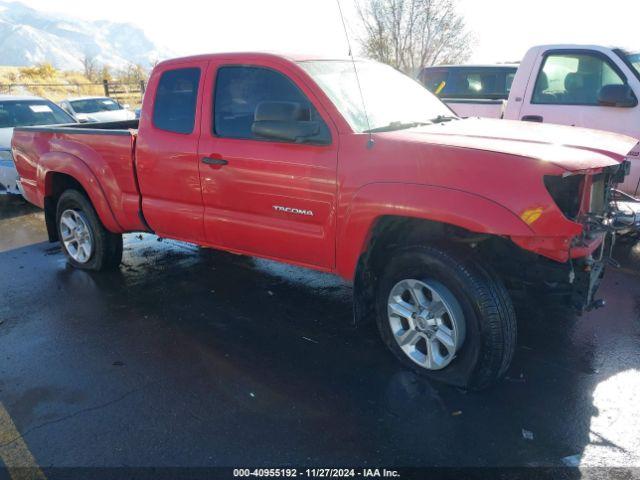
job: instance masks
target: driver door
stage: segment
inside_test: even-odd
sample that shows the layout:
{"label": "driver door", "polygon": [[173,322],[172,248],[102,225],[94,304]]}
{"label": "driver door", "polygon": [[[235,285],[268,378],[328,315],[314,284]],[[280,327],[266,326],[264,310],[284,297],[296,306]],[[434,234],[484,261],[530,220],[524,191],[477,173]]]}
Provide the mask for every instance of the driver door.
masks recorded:
{"label": "driver door", "polygon": [[[199,146],[201,188],[204,207],[204,229],[208,243],[243,253],[277,259],[328,270],[334,267],[335,245],[337,152],[337,133],[328,116],[314,105],[312,93],[300,82],[293,79],[295,72],[274,69],[259,62],[249,65],[238,65],[213,62],[209,67],[204,95],[202,130]],[[252,132],[252,127],[257,106],[263,102],[291,102],[308,110],[310,117],[319,122],[327,144],[290,142],[260,137]]]}

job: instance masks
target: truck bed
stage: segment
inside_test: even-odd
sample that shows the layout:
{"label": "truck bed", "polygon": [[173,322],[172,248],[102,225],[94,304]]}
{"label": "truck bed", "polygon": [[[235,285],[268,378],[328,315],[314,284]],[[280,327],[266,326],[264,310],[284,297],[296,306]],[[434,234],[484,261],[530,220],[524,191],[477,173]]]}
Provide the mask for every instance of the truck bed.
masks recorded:
{"label": "truck bed", "polygon": [[89,133],[108,134],[128,134],[132,130],[138,131],[139,119],[130,120],[111,122],[75,123],[71,124],[47,126],[38,126],[16,127],[14,131],[29,131],[65,133],[78,133],[85,134]]}
{"label": "truck bed", "polygon": [[16,166],[20,175],[25,197],[31,202],[44,208],[44,197],[49,195],[54,175],[68,175],[77,179],[86,179],[81,185],[101,214],[113,220],[109,226],[112,231],[127,231],[146,230],[140,215],[140,200],[135,167],[135,143],[137,134],[138,120],[116,122],[75,124],[52,126],[19,127],[14,130],[12,145]]}

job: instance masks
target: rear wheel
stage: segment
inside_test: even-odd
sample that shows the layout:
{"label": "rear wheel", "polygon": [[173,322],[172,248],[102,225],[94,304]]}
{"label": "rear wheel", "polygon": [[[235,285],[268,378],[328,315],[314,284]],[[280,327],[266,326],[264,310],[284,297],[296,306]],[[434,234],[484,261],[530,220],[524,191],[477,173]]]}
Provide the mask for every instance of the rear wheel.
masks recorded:
{"label": "rear wheel", "polygon": [[505,374],[513,356],[516,340],[516,325],[514,309],[505,287],[496,275],[467,254],[454,252],[438,247],[417,246],[396,251],[391,257],[379,282],[376,309],[377,324],[384,342],[403,363],[420,374],[439,381],[470,389],[479,390],[491,386]]}
{"label": "rear wheel", "polygon": [[121,261],[123,247],[121,235],[112,233],[105,229],[89,200],[84,194],[76,190],[67,190],[60,197],[57,204],[56,219],[58,234],[64,252],[69,263],[75,267],[87,270],[99,271],[117,268]]}

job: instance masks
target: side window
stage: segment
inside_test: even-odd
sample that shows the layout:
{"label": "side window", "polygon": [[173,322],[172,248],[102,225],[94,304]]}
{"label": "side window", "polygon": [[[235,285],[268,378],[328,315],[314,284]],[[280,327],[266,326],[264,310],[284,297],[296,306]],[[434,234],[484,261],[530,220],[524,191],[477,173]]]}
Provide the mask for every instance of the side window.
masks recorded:
{"label": "side window", "polygon": [[183,134],[189,134],[193,132],[200,74],[200,68],[184,68],[182,69],[169,70],[163,73],[157,88],[153,113],[153,123],[155,127],[167,131]]}
{"label": "side window", "polygon": [[566,53],[561,54],[551,54],[545,59],[543,67],[537,79],[532,99],[533,104],[578,105],[594,106],[598,105],[598,97],[601,89],[608,85],[621,85],[626,83],[607,60],[599,56],[586,53]]}
{"label": "side window", "polygon": [[270,69],[259,67],[230,66],[219,68],[216,80],[214,99],[214,132],[218,137],[265,140],[253,133],[252,128],[255,118],[257,107],[264,102],[283,102],[290,106],[295,103],[295,108],[291,111],[299,112],[293,121],[303,121],[318,122],[320,127],[318,133],[310,139],[311,143],[330,143],[330,131],[312,104],[290,79],[280,73]]}

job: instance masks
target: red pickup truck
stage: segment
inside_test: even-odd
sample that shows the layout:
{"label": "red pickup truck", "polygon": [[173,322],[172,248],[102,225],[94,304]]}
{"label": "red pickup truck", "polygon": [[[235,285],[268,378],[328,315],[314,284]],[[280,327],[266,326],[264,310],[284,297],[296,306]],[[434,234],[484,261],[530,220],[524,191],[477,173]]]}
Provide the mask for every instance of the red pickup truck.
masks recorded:
{"label": "red pickup truck", "polygon": [[139,121],[15,129],[12,149],[26,199],[44,209],[50,241],[60,241],[71,265],[91,271],[117,267],[122,259],[122,233],[143,231],[228,251],[274,259],[337,274],[354,282],[354,314],[359,321],[375,320],[385,343],[403,363],[430,378],[471,389],[483,389],[498,380],[509,366],[516,343],[516,323],[511,293],[543,291],[581,311],[601,304],[594,298],[606,259],[603,238],[625,220],[613,208],[613,188],[628,172],[624,158],[637,142],[625,136],[566,127],[493,120],[460,119],[418,83],[387,66],[373,62],[247,54],[204,55],[161,62],[151,74]]}

